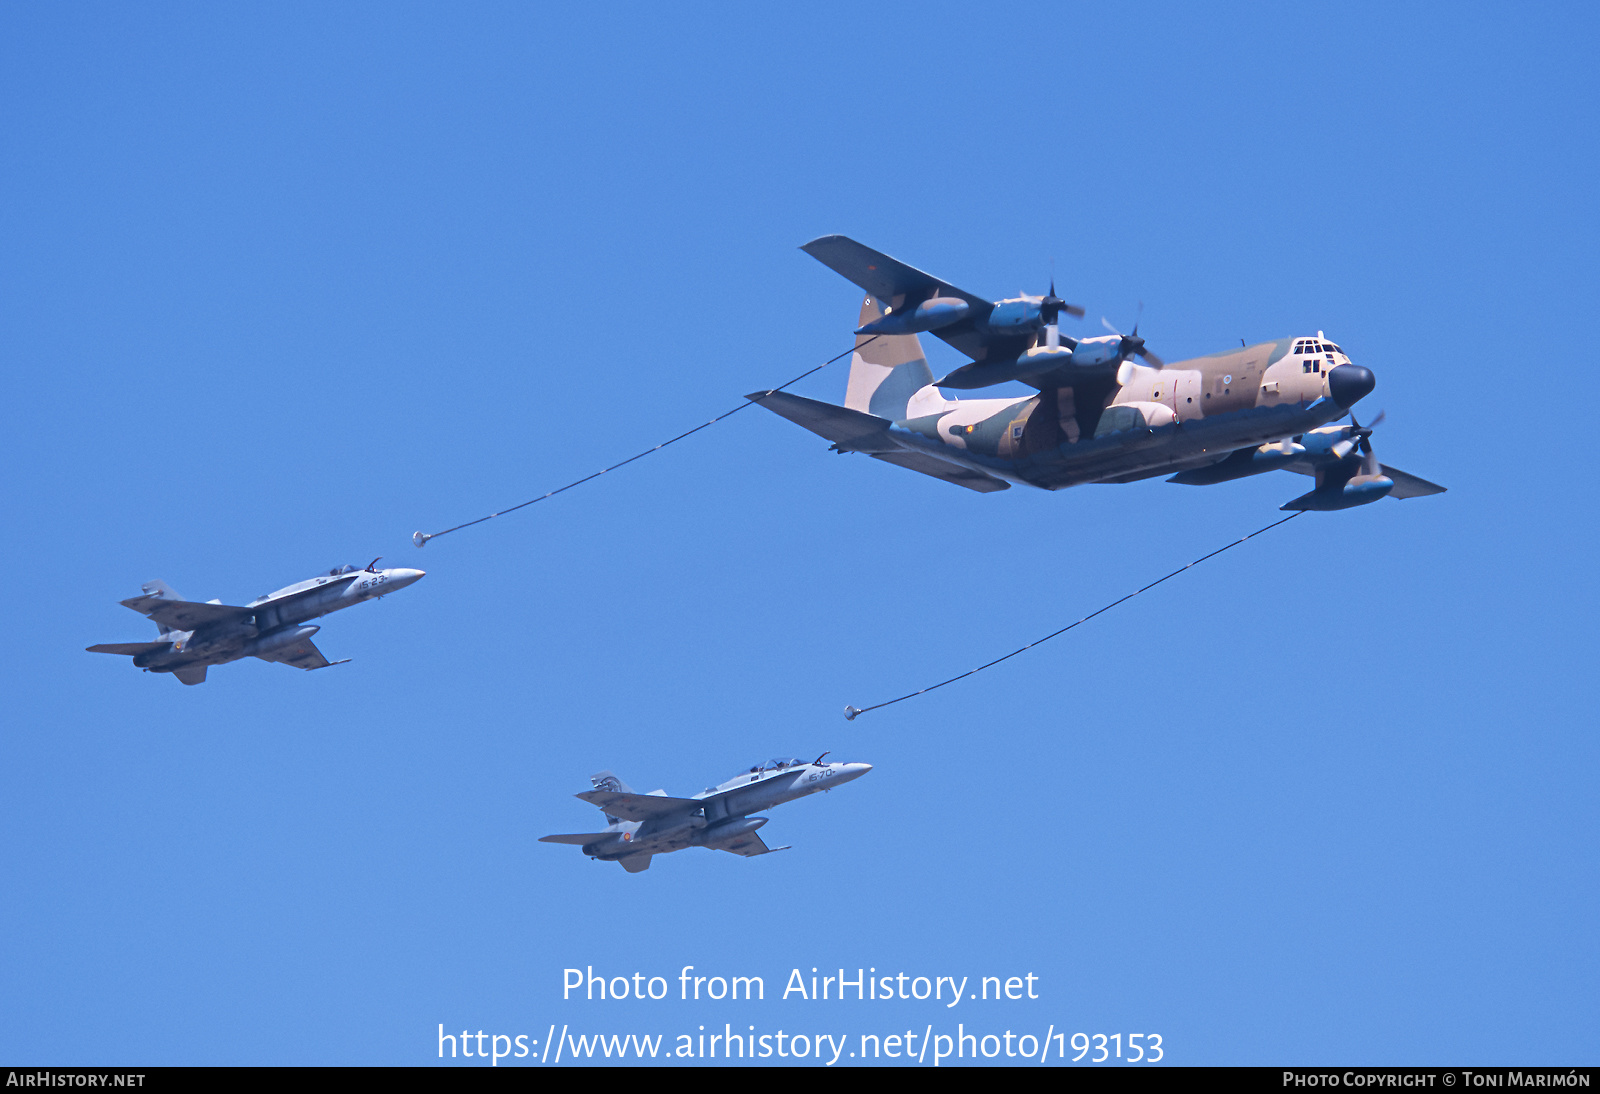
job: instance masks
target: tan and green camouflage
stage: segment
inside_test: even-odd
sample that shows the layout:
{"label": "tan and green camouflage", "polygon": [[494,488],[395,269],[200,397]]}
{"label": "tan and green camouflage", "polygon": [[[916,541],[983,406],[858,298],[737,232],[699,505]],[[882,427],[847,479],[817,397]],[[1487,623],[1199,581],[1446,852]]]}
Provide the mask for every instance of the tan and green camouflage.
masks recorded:
{"label": "tan and green camouflage", "polygon": [[[832,441],[835,451],[858,452],[978,491],[999,491],[1017,483],[1053,490],[1088,483],[1124,483],[1166,474],[1176,483],[1207,485],[1280,468],[1316,477],[1318,487],[1283,508],[1337,509],[1387,497],[1406,498],[1442,492],[1444,488],[1378,463],[1370,450],[1370,427],[1337,424],[1376,381],[1319,331],[1313,336],[1284,338],[1154,367],[1119,355],[1121,336],[1069,341],[1078,357],[1102,350],[1097,368],[1026,369],[1030,356],[1060,360],[1066,352],[1049,344],[1042,328],[1032,349],[1010,349],[1004,366],[1040,390],[1031,397],[948,399],[936,384],[917,334],[858,334],[843,407],[780,392],[753,394],[750,399]],[[877,324],[903,303],[897,307],[868,294],[862,301],[857,330]],[[982,336],[967,333],[961,328],[970,354]],[[923,297],[956,291],[935,283]]]}

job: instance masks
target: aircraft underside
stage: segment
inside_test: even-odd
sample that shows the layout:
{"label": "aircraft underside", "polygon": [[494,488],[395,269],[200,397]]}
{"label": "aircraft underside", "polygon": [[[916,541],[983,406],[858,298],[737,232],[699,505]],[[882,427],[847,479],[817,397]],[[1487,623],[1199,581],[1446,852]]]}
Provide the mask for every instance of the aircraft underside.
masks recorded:
{"label": "aircraft underside", "polygon": [[1328,400],[1306,406],[1297,403],[1258,408],[1155,427],[1121,431],[1065,444],[1013,460],[970,451],[897,425],[889,431],[896,444],[1006,480],[1053,491],[1088,483],[1124,483],[1215,463],[1235,450],[1280,440],[1305,432],[1348,413]]}

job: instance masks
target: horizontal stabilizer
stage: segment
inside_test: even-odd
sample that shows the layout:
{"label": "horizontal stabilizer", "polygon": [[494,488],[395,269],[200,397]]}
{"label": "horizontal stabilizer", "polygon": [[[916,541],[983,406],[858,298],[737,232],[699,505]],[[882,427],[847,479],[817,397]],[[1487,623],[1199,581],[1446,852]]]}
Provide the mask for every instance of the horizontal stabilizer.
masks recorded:
{"label": "horizontal stabilizer", "polygon": [[1425,496],[1446,492],[1447,488],[1385,465],[1381,465],[1382,473],[1393,480],[1395,485],[1388,496],[1394,498],[1407,498]]}
{"label": "horizontal stabilizer", "polygon": [[85,648],[89,652],[95,652],[129,656],[135,656],[145,653],[158,651],[170,648],[173,643],[160,641],[160,642],[100,644]]}
{"label": "horizontal stabilizer", "polygon": [[859,411],[782,392],[759,392],[745,396],[750,400],[833,442],[840,451],[895,452],[900,450],[888,436],[889,420]]}
{"label": "horizontal stabilizer", "polygon": [[951,463],[932,456],[907,450],[889,453],[872,453],[873,458],[903,467],[980,492],[993,492],[1009,489],[1010,483],[976,470]]}
{"label": "horizontal stabilizer", "polygon": [[206,681],[208,665],[192,665],[173,671],[173,675],[182,683],[186,685],[198,685]]}
{"label": "horizontal stabilizer", "polygon": [[123,605],[144,615],[162,627],[189,632],[212,623],[246,620],[254,615],[254,610],[247,607],[167,599],[163,596],[147,594],[121,601]]}
{"label": "horizontal stabilizer", "polygon": [[636,853],[624,857],[617,860],[627,872],[634,873],[645,871],[649,868],[653,853]]}
{"label": "horizontal stabilizer", "polygon": [[616,835],[615,831],[608,832],[561,834],[554,834],[539,838],[539,842],[544,842],[560,844],[583,845],[591,844]]}
{"label": "horizontal stabilizer", "polygon": [[703,803],[695,799],[678,798],[661,795],[646,795],[599,790],[592,790],[574,795],[599,807],[608,815],[626,820],[643,821],[654,817],[674,814],[702,807]]}

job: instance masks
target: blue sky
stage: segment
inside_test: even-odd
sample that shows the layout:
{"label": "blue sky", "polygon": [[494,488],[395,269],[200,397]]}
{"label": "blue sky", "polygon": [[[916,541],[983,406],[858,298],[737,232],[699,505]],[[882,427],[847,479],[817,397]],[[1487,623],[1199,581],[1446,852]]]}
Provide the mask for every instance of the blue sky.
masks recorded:
{"label": "blue sky", "polygon": [[[1577,5],[866,7],[550,10],[531,5],[10,6],[0,17],[3,446],[10,545],[0,878],[0,1058],[26,1064],[429,1063],[445,1030],[696,1033],[699,1025],[880,1034],[964,1021],[969,1031],[1158,1032],[1173,1063],[1594,1064],[1597,1042],[1594,516],[1586,348],[1596,302],[1594,13]],[[847,348],[857,291],[795,247],[841,231],[982,294],[1041,292],[1053,270],[1062,296],[1140,331],[1166,360],[1322,328],[1376,374],[1382,459],[1451,488],[1445,496],[1304,517],[983,676],[847,723],[839,716],[997,657],[1270,520],[1306,481],[1280,473],[1201,490],[1154,483],[982,496],[854,456],[759,410],[525,512],[414,549],[408,538],[527,499],[675,434]],[[145,638],[150,626],[115,603],[158,576],[192,598],[237,602],[336,564],[379,556],[429,573],[399,597],[327,619],[318,644],[353,664],[309,675],[252,660],[188,689],[82,647]],[[536,837],[588,826],[587,775],[611,767],[637,788],[689,793],[764,757],[823,751],[876,768],[841,792],[777,809],[763,835],[794,850],[750,861],[693,850],[633,876]],[[808,1004],[774,998],[795,967],[978,977],[1036,974],[1038,1001]],[[562,969],[677,975],[763,975],[763,1003],[562,1001]],[[837,364],[796,390],[837,401],[845,378]]]}

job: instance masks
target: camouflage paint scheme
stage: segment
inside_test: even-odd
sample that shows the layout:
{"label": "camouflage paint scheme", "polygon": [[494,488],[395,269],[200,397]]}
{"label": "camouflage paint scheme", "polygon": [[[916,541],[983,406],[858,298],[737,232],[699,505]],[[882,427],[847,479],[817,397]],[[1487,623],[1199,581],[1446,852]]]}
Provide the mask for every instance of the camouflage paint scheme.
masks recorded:
{"label": "camouflage paint scheme", "polygon": [[208,667],[252,656],[309,671],[344,662],[329,662],[310,638],[321,628],[305,625],[308,620],[392,593],[426,576],[422,570],[399,568],[376,570],[376,559],[363,570],[349,564],[262,596],[243,606],[187,601],[160,580],[144,584],[143,595],[120,602],[155,622],[161,635],[157,642],[105,644],[88,647],[88,651],[130,656],[135,666],[148,672],[170,673],[187,686],[205,682]]}
{"label": "camouflage paint scheme", "polygon": [[699,846],[749,857],[789,848],[768,848],[757,832],[768,818],[748,815],[844,784],[871,771],[870,763],[823,763],[826,753],[811,762],[786,757],[755,765],[724,782],[688,798],[669,797],[661,790],[637,795],[608,770],[590,777],[595,789],[575,795],[599,807],[606,817],[607,828],[594,832],[542,836],[541,842],[581,845],[584,854],[601,861],[617,861],[630,873],[648,869],[653,855]]}
{"label": "camouflage paint scheme", "polygon": [[[1378,500],[1441,493],[1445,488],[1378,463],[1371,451],[1369,427],[1333,424],[1376,385],[1373,376],[1322,335],[1287,338],[1168,364],[1147,354],[1140,339],[1121,335],[1075,340],[1058,334],[1042,296],[989,303],[837,235],[814,241],[803,248],[870,291],[861,308],[844,407],[779,392],[752,394],[750,399],[834,442],[836,452],[856,451],[979,491],[999,491],[1015,482],[1052,490],[1088,483],[1125,483],[1164,474],[1185,485],[1207,485],[1281,468],[1316,477],[1316,489],[1285,504],[1284,509],[1339,509]],[[929,330],[974,359],[972,363],[935,382],[916,331]],[[1026,398],[948,400],[938,388],[987,386],[1016,379],[1040,390]]]}

